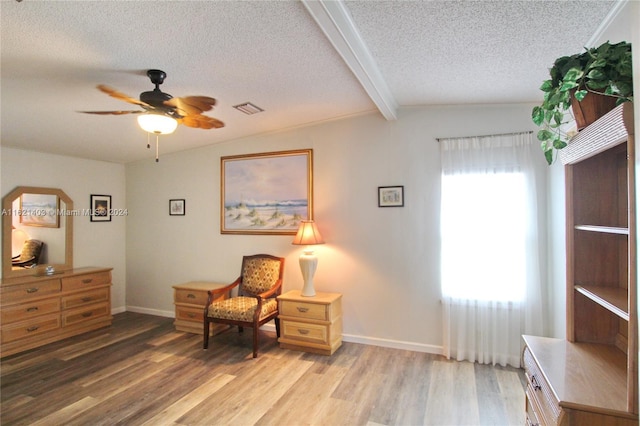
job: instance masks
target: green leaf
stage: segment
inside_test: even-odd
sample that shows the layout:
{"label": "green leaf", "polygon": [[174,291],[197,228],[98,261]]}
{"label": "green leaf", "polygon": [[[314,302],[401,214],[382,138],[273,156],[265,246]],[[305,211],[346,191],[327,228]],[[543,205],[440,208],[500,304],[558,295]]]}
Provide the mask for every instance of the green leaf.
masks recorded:
{"label": "green leaf", "polygon": [[560,89],[561,92],[566,92],[578,86],[578,83],[574,81],[564,81],[561,86]]}
{"label": "green leaf", "polygon": [[604,88],[608,86],[609,82],[605,80],[587,80],[586,85],[589,89],[596,90]]}
{"label": "green leaf", "polygon": [[544,110],[539,106],[537,106],[533,108],[531,118],[532,116],[532,120],[536,125],[540,126],[543,123],[544,119]]}
{"label": "green leaf", "polygon": [[585,90],[579,90],[574,93],[574,97],[579,101],[582,101],[588,92]]}
{"label": "green leaf", "polygon": [[540,141],[545,141],[553,138],[553,133],[548,130],[544,129],[541,129],[537,134],[537,139]]}
{"label": "green leaf", "polygon": [[561,149],[567,146],[567,143],[559,139],[555,139],[553,142],[553,147],[556,149]]}
{"label": "green leaf", "polygon": [[544,152],[545,157],[548,164],[548,165],[552,165],[553,163],[553,150],[548,150]]}
{"label": "green leaf", "polygon": [[575,82],[580,79],[583,75],[583,71],[577,68],[572,68],[568,70],[563,79],[564,82]]}
{"label": "green leaf", "polygon": [[605,80],[606,76],[604,72],[599,69],[593,69],[585,76],[588,78],[594,80]]}
{"label": "green leaf", "polygon": [[603,58],[598,58],[589,65],[589,69],[596,68],[601,68],[606,66],[607,65],[607,61]]}
{"label": "green leaf", "polygon": [[540,86],[540,90],[546,92],[548,92],[552,90],[553,89],[553,85],[552,80],[547,80],[543,82],[544,83]]}

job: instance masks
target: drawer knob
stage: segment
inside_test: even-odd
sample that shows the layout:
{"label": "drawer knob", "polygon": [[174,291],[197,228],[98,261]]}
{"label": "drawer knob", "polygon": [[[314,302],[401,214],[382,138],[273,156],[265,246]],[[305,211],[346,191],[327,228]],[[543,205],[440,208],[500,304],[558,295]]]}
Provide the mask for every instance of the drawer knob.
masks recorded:
{"label": "drawer knob", "polygon": [[195,318],[196,316],[196,314],[192,313],[188,313],[187,317],[188,316],[190,318]]}
{"label": "drawer knob", "polygon": [[309,332],[309,330],[305,329],[298,329],[299,334],[303,335],[307,335]]}
{"label": "drawer knob", "polygon": [[91,317],[93,313],[91,312],[86,312],[82,314],[82,317],[86,318]]}
{"label": "drawer knob", "polygon": [[39,288],[35,287],[31,288],[29,288],[25,291],[28,293],[35,293],[39,291]]}
{"label": "drawer knob", "polygon": [[33,312],[38,311],[38,307],[30,307],[26,309],[26,312]]}
{"label": "drawer knob", "polygon": [[187,298],[191,299],[195,299],[196,297],[196,295],[189,293],[187,296]]}
{"label": "drawer knob", "polygon": [[531,379],[534,390],[541,390],[541,387],[538,382],[535,376],[536,375],[532,375]]}
{"label": "drawer knob", "polygon": [[85,279],[83,279],[82,282],[84,284],[88,284],[92,282],[93,280],[89,278]]}
{"label": "drawer knob", "polygon": [[92,298],[90,297],[84,297],[80,300],[82,300],[82,302],[88,302],[92,300]]}
{"label": "drawer knob", "polygon": [[39,326],[31,326],[33,327],[29,327],[25,330],[28,332],[32,332],[35,331],[39,329]]}
{"label": "drawer knob", "polygon": [[304,313],[308,312],[309,309],[304,307],[297,307],[297,310],[302,313]]}

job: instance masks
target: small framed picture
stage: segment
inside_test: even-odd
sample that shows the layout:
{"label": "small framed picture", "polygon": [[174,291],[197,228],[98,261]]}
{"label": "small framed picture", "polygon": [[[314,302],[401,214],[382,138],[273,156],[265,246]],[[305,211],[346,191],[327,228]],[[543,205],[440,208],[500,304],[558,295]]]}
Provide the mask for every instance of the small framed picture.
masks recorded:
{"label": "small framed picture", "polygon": [[169,200],[169,214],[172,215],[185,215],[185,199],[173,199]]}
{"label": "small framed picture", "polygon": [[111,221],[111,195],[96,195],[92,194],[90,197],[90,222],[106,222]]}
{"label": "small framed picture", "polygon": [[384,186],[382,187],[378,187],[378,207],[404,207],[404,186]]}

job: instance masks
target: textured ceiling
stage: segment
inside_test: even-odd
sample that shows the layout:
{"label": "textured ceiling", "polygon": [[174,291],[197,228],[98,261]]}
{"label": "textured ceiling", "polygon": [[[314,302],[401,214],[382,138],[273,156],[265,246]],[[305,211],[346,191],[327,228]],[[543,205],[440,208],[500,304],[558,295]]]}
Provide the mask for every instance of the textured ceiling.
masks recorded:
{"label": "textured ceiling", "polygon": [[[388,87],[387,101],[396,106],[447,104],[532,102],[540,100],[539,86],[553,60],[560,55],[579,52],[597,30],[616,2],[610,1],[349,1],[343,3],[282,1],[1,1],[0,138],[2,145],[122,163],[154,158],[146,148],[147,135],[139,129],[133,116],[96,116],[77,113],[82,110],[113,110],[138,108],[101,94],[94,86],[105,83],[133,97],[153,87],[144,72],[155,67],[168,72],[162,90],[175,96],[204,95],[215,97],[219,104],[207,114],[226,122],[223,129],[204,130],[179,127],[174,134],[161,137],[161,154],[227,141],[247,136],[376,110],[380,105],[360,76],[378,74],[377,87]],[[344,6],[347,24],[371,58],[359,76],[347,57],[349,52],[327,38],[328,27],[310,13],[315,6]],[[249,117],[235,110],[232,106],[249,100],[266,111]],[[338,24],[338,34],[345,31],[345,24]]]}

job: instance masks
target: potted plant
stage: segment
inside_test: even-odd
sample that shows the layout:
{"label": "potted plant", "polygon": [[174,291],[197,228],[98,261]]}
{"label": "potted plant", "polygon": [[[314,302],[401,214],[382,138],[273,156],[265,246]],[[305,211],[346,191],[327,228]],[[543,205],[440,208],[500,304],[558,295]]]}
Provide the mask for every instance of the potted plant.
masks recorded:
{"label": "potted plant", "polygon": [[[549,164],[553,163],[555,151],[565,147],[569,139],[565,129],[572,118],[579,120],[578,130],[587,125],[619,104],[628,101],[633,103],[633,92],[631,43],[624,42],[613,44],[607,42],[596,48],[586,48],[583,53],[557,58],[550,70],[550,79],[544,81],[540,88],[545,93],[542,104],[533,108],[532,119],[535,124],[542,127],[537,136],[546,159]],[[585,110],[594,112],[598,115],[582,124],[582,121]],[[604,102],[602,107],[585,108],[586,102]],[[573,103],[573,117],[568,112]]]}

